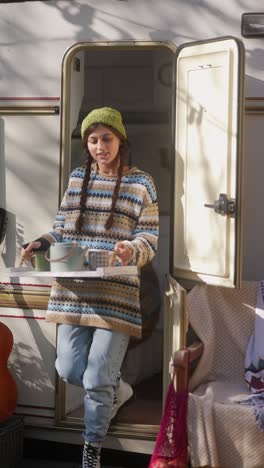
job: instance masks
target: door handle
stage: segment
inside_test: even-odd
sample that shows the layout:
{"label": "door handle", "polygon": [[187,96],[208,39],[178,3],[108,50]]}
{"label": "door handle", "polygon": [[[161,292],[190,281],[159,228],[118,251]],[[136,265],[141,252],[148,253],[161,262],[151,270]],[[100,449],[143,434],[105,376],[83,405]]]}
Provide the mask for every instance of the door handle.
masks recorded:
{"label": "door handle", "polygon": [[235,199],[231,198],[232,199],[228,199],[226,194],[219,194],[219,199],[214,201],[213,204],[204,204],[205,207],[214,209],[215,212],[222,215],[235,216],[236,212],[236,203]]}

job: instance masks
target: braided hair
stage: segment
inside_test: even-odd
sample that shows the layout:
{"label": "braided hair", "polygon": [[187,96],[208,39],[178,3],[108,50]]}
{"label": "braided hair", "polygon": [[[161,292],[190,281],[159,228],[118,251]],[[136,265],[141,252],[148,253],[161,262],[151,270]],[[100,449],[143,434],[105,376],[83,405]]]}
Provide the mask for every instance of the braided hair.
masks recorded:
{"label": "braided hair", "polygon": [[[88,149],[87,143],[89,135],[93,132],[95,128],[101,124],[94,124],[87,129],[84,135],[83,142],[83,147],[87,157],[85,168],[85,172],[83,181],[82,186],[80,200],[80,212],[75,224],[75,228],[78,233],[84,232],[83,231],[84,216],[85,212],[87,195],[87,190],[90,178],[91,168],[93,158],[90,153]],[[112,201],[111,210],[108,218],[105,224],[105,228],[108,230],[112,227],[114,219],[114,214],[117,201],[123,173],[125,162],[129,147],[128,141],[115,129],[112,127],[104,124],[104,126],[108,128],[120,139],[121,143],[119,148],[119,152],[120,162],[118,169],[118,173],[116,182],[112,196]]]}

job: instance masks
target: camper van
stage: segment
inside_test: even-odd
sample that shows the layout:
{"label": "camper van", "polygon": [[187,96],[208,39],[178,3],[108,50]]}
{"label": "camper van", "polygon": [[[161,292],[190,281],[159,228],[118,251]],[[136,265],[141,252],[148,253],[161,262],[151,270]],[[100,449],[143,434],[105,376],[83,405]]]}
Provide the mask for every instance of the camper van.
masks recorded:
{"label": "camper van", "polygon": [[157,187],[160,213],[160,231],[158,251],[151,265],[142,272],[141,297],[146,332],[141,340],[130,343],[122,368],[122,378],[133,386],[134,396],[118,413],[110,427],[104,447],[149,454],[153,451],[170,377],[169,366],[172,353],[183,345],[179,340],[179,313],[184,305],[179,294],[170,287],[169,276],[174,277],[187,291],[198,282],[233,288],[240,286],[242,280],[264,279],[264,227],[262,207],[264,197],[263,168],[264,85],[263,76],[263,45],[264,29],[263,14],[248,15],[260,10],[260,2],[217,1],[159,0],[49,0],[0,3],[0,205],[1,211],[0,320],[12,330],[14,344],[8,363],[18,389],[16,415],[23,415],[26,438],[81,444],[83,424],[83,390],[60,380],[55,372],[56,346],[56,325],[45,320],[52,277],[9,275],[10,268],[18,267],[21,246],[51,229],[71,171],[84,162],[80,131],[81,120],[93,108],[111,106],[121,110],[130,143],[129,165],[137,166],[153,176]]}

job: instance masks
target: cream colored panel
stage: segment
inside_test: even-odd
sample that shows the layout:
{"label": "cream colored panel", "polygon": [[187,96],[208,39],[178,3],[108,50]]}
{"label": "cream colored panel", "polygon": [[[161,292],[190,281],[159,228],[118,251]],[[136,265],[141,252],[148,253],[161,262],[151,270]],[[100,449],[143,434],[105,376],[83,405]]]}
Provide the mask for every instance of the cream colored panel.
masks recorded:
{"label": "cream colored panel", "polygon": [[184,212],[185,210],[185,243],[188,247],[188,257],[182,256],[182,250],[180,249],[177,256],[179,266],[183,268],[187,267],[190,260],[192,269],[198,272],[221,275],[226,275],[229,264],[222,253],[227,251],[226,238],[228,217],[219,216],[212,210],[204,208],[204,203],[216,200],[220,193],[228,193],[228,170],[226,158],[227,148],[227,123],[224,119],[228,111],[228,53],[219,53],[215,64],[215,57],[208,56],[206,61],[213,62],[204,69],[199,58],[185,59],[186,63],[183,71],[187,77],[186,115],[187,119],[186,132],[187,146],[184,160],[186,188]]}
{"label": "cream colored panel", "polygon": [[235,269],[235,218],[218,214],[211,208],[207,208],[204,204],[213,204],[222,192],[232,199],[236,197],[237,143],[237,105],[238,57],[236,44],[231,41],[222,41],[215,43],[204,44],[183,49],[178,58],[177,69],[176,135],[176,176],[174,237],[174,272],[177,277],[193,279],[216,284],[233,284]]}
{"label": "cream colored panel", "polygon": [[[4,139],[1,166],[2,172],[0,181],[5,182],[1,188],[1,205],[7,208],[8,213],[7,234],[0,247],[0,263],[1,277],[6,267],[15,266],[19,260],[22,244],[35,239],[51,229],[58,207],[59,179],[59,141],[60,115],[36,115],[32,113],[27,115],[4,115],[1,119],[1,134]],[[44,102],[54,106],[54,101]]]}
{"label": "cream colored panel", "polygon": [[54,415],[55,407],[55,370],[56,348],[56,325],[46,322],[46,311],[37,311],[17,309],[5,309],[5,317],[1,316],[1,321],[7,325],[13,334],[14,343],[8,363],[10,370],[16,382],[18,391],[18,404],[17,413],[37,414],[49,416]]}
{"label": "cream colored panel", "polygon": [[186,292],[175,279],[168,275],[167,280],[167,286],[164,299],[164,344],[163,367],[163,396],[165,399],[170,380],[170,362],[174,352],[177,350],[182,349],[186,346],[186,337],[188,325],[187,315],[185,305]]}

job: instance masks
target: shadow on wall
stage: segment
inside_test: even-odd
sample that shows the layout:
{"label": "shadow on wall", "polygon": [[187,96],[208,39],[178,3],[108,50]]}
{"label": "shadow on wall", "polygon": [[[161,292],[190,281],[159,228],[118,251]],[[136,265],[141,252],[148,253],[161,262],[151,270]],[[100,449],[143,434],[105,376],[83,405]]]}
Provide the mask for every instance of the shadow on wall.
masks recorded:
{"label": "shadow on wall", "polygon": [[[262,96],[263,94],[263,84],[264,86],[263,80],[258,79],[250,75],[246,74],[245,77],[245,89],[248,90],[254,90],[254,95],[257,96]],[[249,56],[248,61],[248,62],[252,67],[257,62],[264,71],[263,49],[261,52],[261,57],[262,58],[257,61],[254,57],[253,59],[254,53],[254,51],[248,51]]]}
{"label": "shadow on wall", "polygon": [[34,317],[32,309],[26,309],[23,314],[26,315],[27,321],[25,320],[19,325],[20,329],[19,334],[16,332],[14,327],[18,324],[16,319],[12,332],[15,337],[19,335],[20,339],[14,343],[12,352],[10,358],[10,370],[17,383],[19,390],[19,403],[23,405],[23,402],[28,401],[28,396],[29,392],[35,395],[34,400],[36,400],[38,393],[44,394],[47,400],[52,399],[54,392],[56,371],[55,373],[55,366],[50,363],[55,360],[55,347],[49,342],[39,324],[39,320]]}
{"label": "shadow on wall", "polygon": [[[44,362],[42,356],[36,356],[35,350],[30,345],[20,341],[14,344],[13,348],[10,368],[19,388],[20,403],[28,400],[28,392],[42,392],[48,400],[53,395],[55,378],[55,369],[53,375],[49,375],[49,359],[47,363],[47,357]],[[43,345],[38,345],[39,349]],[[48,352],[44,353],[48,356]],[[43,333],[40,335],[44,336]]]}
{"label": "shadow on wall", "polygon": [[[213,4],[209,4],[203,0],[176,0],[166,0],[166,8],[162,2],[152,2],[150,15],[148,2],[142,2],[138,8],[135,8],[134,2],[116,0],[116,13],[113,13],[113,9],[109,2],[100,0],[100,5],[95,8],[77,1],[72,6],[72,2],[48,2],[47,6],[57,9],[68,23],[79,26],[78,39],[82,34],[87,37],[90,29],[89,39],[96,40],[109,39],[109,34],[105,35],[105,31],[109,32],[112,37],[113,32],[119,33],[122,40],[127,39],[131,39],[135,40],[135,34],[137,30],[142,38],[142,32],[147,34],[151,40],[169,40],[173,41],[178,37],[185,42],[201,39],[207,29],[207,37],[215,37],[224,35],[226,29],[225,25],[229,24],[235,32],[240,30],[241,15],[248,7],[244,7],[242,1],[237,1],[237,7],[233,9],[233,17],[228,9],[228,14],[222,9]],[[208,26],[210,18],[217,18],[217,22],[212,20],[212,32]],[[94,21],[96,20],[96,26],[102,33],[98,34],[95,30]],[[156,19],[158,21],[151,21],[150,18]],[[207,28],[202,26],[205,21]],[[191,34],[186,34],[186,31],[191,31]],[[102,28],[100,28],[100,20],[102,23]],[[132,29],[133,34],[129,33]]]}
{"label": "shadow on wall", "polygon": [[[102,32],[106,31],[110,31],[110,33],[114,30],[120,33],[121,37],[125,34],[126,39],[133,39],[133,36],[130,34],[128,29],[116,25],[120,23],[120,18],[106,11],[104,13],[102,2],[100,4],[101,8],[96,8],[96,10],[91,6],[76,2],[73,6],[71,2],[61,2],[60,3],[54,2],[47,5],[52,8],[56,8],[67,22],[79,26],[79,30],[77,34],[79,41],[83,34],[85,40],[88,37],[94,41],[99,41],[110,38]],[[102,27],[99,26],[100,34],[96,32],[96,27],[94,25],[96,19],[97,24],[102,23]],[[123,21],[128,21],[125,17]]]}

